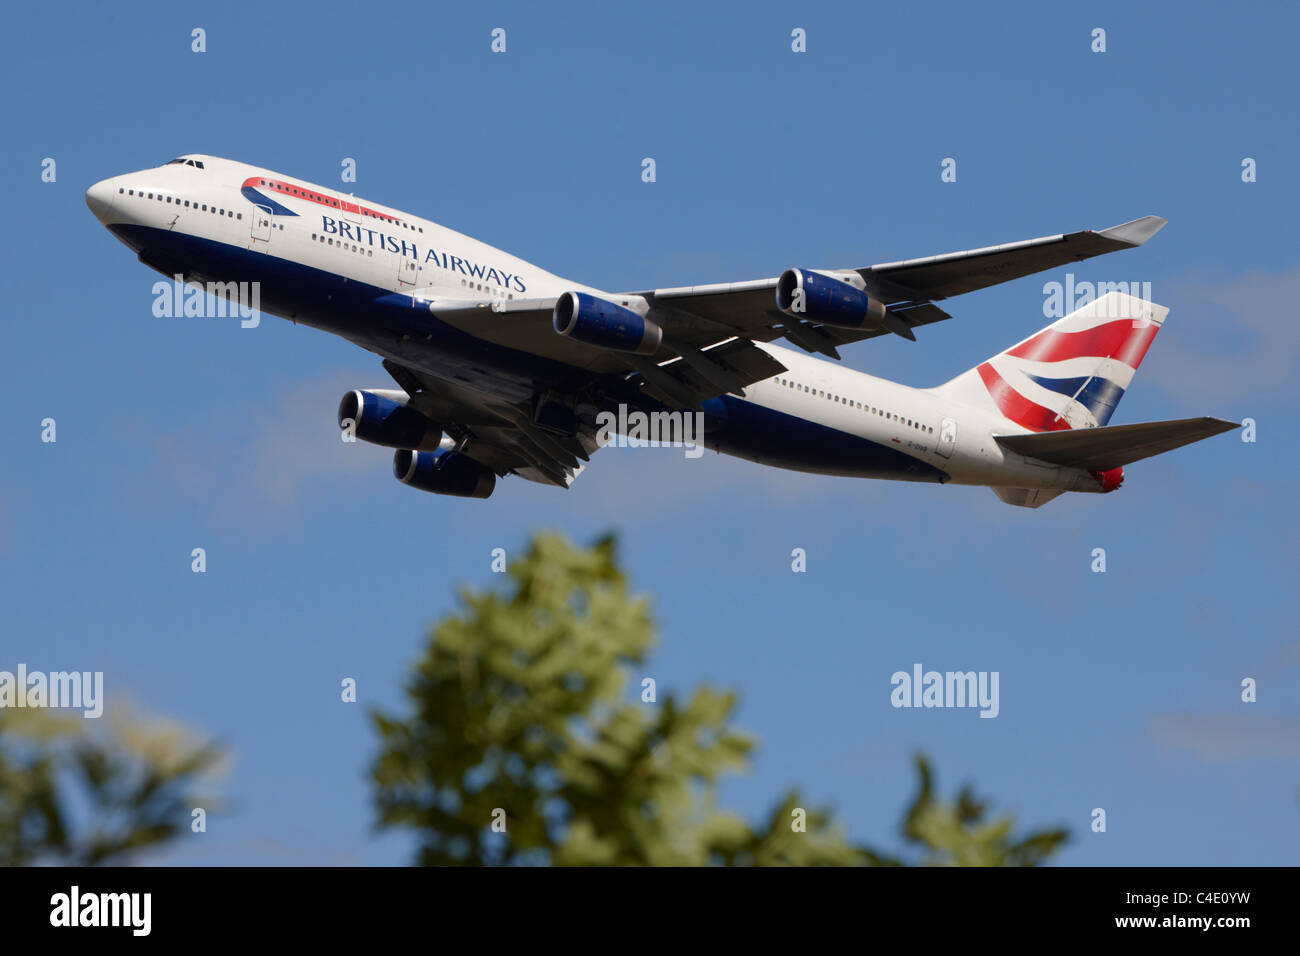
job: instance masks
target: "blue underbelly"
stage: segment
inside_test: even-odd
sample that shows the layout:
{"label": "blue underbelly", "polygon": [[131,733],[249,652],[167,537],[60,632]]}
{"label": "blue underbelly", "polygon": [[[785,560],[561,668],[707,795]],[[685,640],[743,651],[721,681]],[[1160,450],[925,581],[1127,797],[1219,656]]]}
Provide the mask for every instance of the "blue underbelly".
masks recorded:
{"label": "blue underbelly", "polygon": [[705,402],[704,444],[711,449],[766,465],[828,475],[938,482],[949,480],[946,473],[900,450],[833,428],[728,395]]}

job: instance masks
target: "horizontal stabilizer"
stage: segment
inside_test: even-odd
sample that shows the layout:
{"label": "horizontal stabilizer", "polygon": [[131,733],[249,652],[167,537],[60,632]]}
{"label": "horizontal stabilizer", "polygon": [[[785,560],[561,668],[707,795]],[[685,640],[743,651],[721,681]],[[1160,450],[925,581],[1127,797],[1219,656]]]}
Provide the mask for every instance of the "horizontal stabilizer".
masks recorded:
{"label": "horizontal stabilizer", "polygon": [[1083,468],[1092,471],[1104,471],[1125,465],[1240,427],[1239,423],[1208,417],[1192,419],[1053,431],[1040,433],[995,436],[996,441],[1005,448],[1023,455],[1062,466]]}

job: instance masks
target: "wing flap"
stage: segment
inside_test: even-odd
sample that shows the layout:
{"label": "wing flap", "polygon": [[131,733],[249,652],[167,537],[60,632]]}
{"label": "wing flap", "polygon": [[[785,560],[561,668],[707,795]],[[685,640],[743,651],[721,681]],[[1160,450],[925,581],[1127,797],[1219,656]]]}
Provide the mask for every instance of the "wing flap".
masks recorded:
{"label": "wing flap", "polygon": [[[685,358],[675,358],[661,365],[633,356],[625,356],[624,360],[636,370],[654,396],[671,405],[684,405],[698,410],[703,401],[735,389],[721,389],[717,381],[718,375]],[[733,338],[697,353],[741,389],[747,385],[770,378],[786,370],[785,366],[747,339]]]}
{"label": "wing flap", "polygon": [[1092,471],[1103,471],[1129,464],[1240,427],[1239,423],[1208,417],[1190,419],[1026,434],[995,436],[995,440],[1003,447],[1023,455],[1062,466],[1083,468]]}

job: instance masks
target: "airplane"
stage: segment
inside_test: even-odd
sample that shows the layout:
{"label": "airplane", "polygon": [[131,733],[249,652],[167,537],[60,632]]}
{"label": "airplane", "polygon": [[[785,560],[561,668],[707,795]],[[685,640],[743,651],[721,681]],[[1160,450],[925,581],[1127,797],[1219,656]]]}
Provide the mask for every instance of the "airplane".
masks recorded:
{"label": "airplane", "polygon": [[408,486],[444,495],[487,499],[502,475],[568,488],[611,436],[610,415],[630,409],[684,431],[687,416],[698,416],[703,447],[762,464],[816,474],[988,486],[1007,504],[1036,508],[1065,492],[1109,493],[1121,486],[1125,465],[1241,426],[1211,417],[1110,426],[1110,419],[1169,309],[1114,288],[939,387],[914,388],[836,365],[841,346],[888,334],[916,341],[915,329],[951,318],[936,301],[1144,243],[1167,222],[1153,215],[1098,231],[1089,230],[847,270],[794,267],[771,279],[611,293],[566,279],[426,219],[322,185],[219,157],[189,153],[160,166],[102,180],[85,193],[89,210],[147,266],[180,283],[230,290],[230,283],[257,283],[263,310],[341,336],[378,355],[398,388],[357,388],[344,395],[337,412],[344,436],[395,449],[393,474]]}

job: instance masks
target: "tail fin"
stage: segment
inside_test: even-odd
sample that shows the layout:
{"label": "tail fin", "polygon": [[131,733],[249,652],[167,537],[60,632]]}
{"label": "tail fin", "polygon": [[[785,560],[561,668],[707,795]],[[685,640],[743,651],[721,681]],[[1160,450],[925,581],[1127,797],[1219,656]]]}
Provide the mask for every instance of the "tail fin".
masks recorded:
{"label": "tail fin", "polygon": [[953,400],[995,411],[1011,422],[1035,432],[1106,426],[1169,311],[1166,307],[1113,290],[936,389]]}

